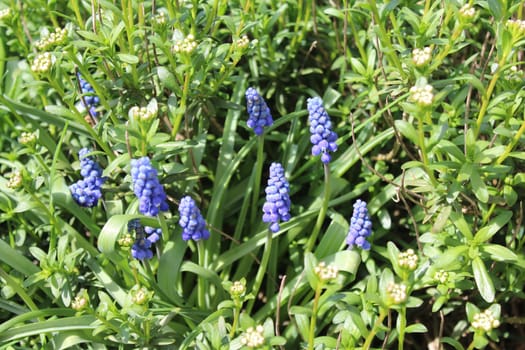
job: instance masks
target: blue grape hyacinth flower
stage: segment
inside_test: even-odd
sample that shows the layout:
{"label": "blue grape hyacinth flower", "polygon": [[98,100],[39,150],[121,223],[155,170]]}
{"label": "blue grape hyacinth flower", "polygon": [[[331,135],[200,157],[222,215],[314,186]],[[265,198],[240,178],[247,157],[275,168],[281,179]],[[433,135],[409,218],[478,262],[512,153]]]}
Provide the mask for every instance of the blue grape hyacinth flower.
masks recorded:
{"label": "blue grape hyacinth flower", "polygon": [[94,90],[92,86],[78,74],[79,83],[83,97],[83,105],[85,101],[85,106],[89,110],[91,115],[95,118],[98,118],[99,113],[96,110],[100,103],[100,98],[96,95]]}
{"label": "blue grape hyacinth flower", "polygon": [[210,236],[210,234],[206,227],[206,222],[202,216],[200,211],[195,202],[190,196],[186,196],[181,199],[179,206],[179,212],[180,216],[179,221],[179,225],[183,228],[182,237],[184,241],[192,240],[196,241],[203,240],[207,240]]}
{"label": "blue grape hyacinth flower", "polygon": [[264,131],[264,127],[272,126],[273,122],[273,119],[269,108],[263,98],[252,86],[246,90],[245,94],[247,102],[247,108],[249,116],[247,123],[248,127],[254,130],[254,133],[258,136],[262,135]]}
{"label": "blue grape hyacinth flower", "polygon": [[326,164],[331,161],[331,157],[330,152],[334,152],[337,150],[337,146],[336,142],[338,137],[336,133],[332,129],[332,124],[329,116],[325,109],[324,110],[322,99],[319,97],[316,97],[307,99],[307,108],[309,113],[310,131],[311,135],[310,140],[312,144],[312,155],[314,156],[321,155],[321,161]]}
{"label": "blue grape hyacinth flower", "polygon": [[134,193],[139,199],[139,212],[145,215],[152,216],[156,216],[161,211],[166,211],[169,209],[166,195],[163,188],[158,179],[158,174],[156,169],[151,164],[149,157],[143,157],[141,158],[131,160],[131,173]]}
{"label": "blue grape hyacinth flower", "polygon": [[353,204],[353,213],[351,219],[350,226],[346,241],[350,249],[356,246],[360,247],[364,250],[369,250],[371,246],[369,242],[365,239],[370,236],[372,232],[372,223],[369,216],[366,202],[359,199]]}
{"label": "blue grape hyacinth flower", "polygon": [[135,241],[131,248],[132,257],[139,260],[150,259],[153,257],[153,253],[151,249],[152,245],[159,238],[157,237],[153,242],[150,238],[152,234],[148,235],[147,229],[158,230],[148,227],[143,227],[137,218],[128,222],[128,232],[131,234],[134,230],[135,234]]}
{"label": "blue grape hyacinth flower", "polygon": [[285,177],[284,169],[280,163],[273,162],[270,167],[270,175],[268,180],[268,184],[265,190],[266,194],[266,201],[263,206],[263,222],[271,224],[269,228],[274,233],[280,230],[279,221],[289,221],[290,217],[290,209],[291,203],[289,195],[289,184]]}
{"label": "blue grape hyacinth flower", "polygon": [[86,156],[91,152],[88,148],[84,148],[79,151],[79,154],[81,169],[80,173],[83,178],[70,186],[70,191],[75,201],[80,205],[86,207],[93,207],[97,205],[98,201],[102,196],[101,188],[105,180],[102,176],[102,170],[98,163],[94,161],[92,157]]}

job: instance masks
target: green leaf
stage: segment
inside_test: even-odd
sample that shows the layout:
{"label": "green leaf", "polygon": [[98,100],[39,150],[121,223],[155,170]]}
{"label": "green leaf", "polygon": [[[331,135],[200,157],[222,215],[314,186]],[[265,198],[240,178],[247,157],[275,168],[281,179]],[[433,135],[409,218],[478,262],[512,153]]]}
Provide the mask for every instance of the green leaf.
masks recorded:
{"label": "green leaf", "polygon": [[518,256],[511,250],[503,246],[496,244],[484,244],[480,246],[480,250],[490,255],[493,260],[498,261],[504,261],[517,262]]}
{"label": "green leaf", "polygon": [[56,332],[73,331],[87,329],[93,329],[97,326],[93,325],[97,317],[89,315],[83,315],[85,316],[65,317],[66,318],[53,319],[12,328],[5,331],[0,334],[0,342],[8,342],[33,336],[43,334]]}
{"label": "green leaf", "polygon": [[405,330],[406,333],[424,333],[428,332],[428,330],[425,325],[424,325],[420,323],[415,323],[417,324],[413,324],[406,327]]}
{"label": "green leaf", "polygon": [[339,213],[334,213],[331,217],[332,220],[316,249],[315,252],[316,257],[321,258],[332,254],[340,250],[344,247],[345,243],[345,239],[347,235],[349,226],[347,221]]}
{"label": "green leaf", "polygon": [[460,342],[453,338],[449,337],[444,337],[442,338],[441,339],[441,343],[444,343],[453,346],[455,350],[464,350],[464,348]]}
{"label": "green leaf", "polygon": [[318,264],[318,261],[313,253],[309,252],[305,252],[307,253],[304,256],[304,270],[306,278],[309,283],[311,287],[314,291],[317,289],[319,282],[319,278],[315,272],[315,268]]}
{"label": "green leaf", "polygon": [[86,264],[91,270],[106,290],[121,307],[124,307],[127,303],[128,296],[126,292],[114,281],[114,277],[108,274],[99,264],[95,259],[91,258],[86,260]]}
{"label": "green leaf", "polygon": [[119,53],[117,56],[121,62],[134,65],[139,63],[139,59],[137,56],[129,54]]}
{"label": "green leaf", "polygon": [[482,179],[479,173],[479,169],[480,168],[476,167],[472,169],[471,176],[471,181],[472,189],[476,197],[483,203],[487,203],[489,198],[489,194],[485,183]]}
{"label": "green leaf", "polygon": [[14,269],[22,273],[27,276],[34,274],[40,271],[40,269],[24,256],[1,239],[0,240],[0,260],[10,266]]}
{"label": "green leaf", "polygon": [[512,211],[506,210],[501,212],[498,216],[491,220],[489,224],[483,227],[476,233],[474,237],[474,241],[478,243],[482,243],[489,240],[508,223],[512,216]]}
{"label": "green leaf", "polygon": [[419,144],[419,139],[418,134],[412,123],[407,122],[409,121],[401,120],[401,119],[395,121],[395,125],[397,129],[401,132],[401,134],[415,144]]}
{"label": "green leaf", "polygon": [[177,293],[175,288],[180,277],[180,267],[184,258],[184,253],[187,247],[186,243],[182,241],[182,235],[177,235],[174,242],[170,240],[166,244],[159,260],[159,265],[157,275],[159,288],[173,301],[179,305],[183,302]]}
{"label": "green leaf", "polygon": [[503,14],[503,10],[502,5],[500,0],[488,0],[489,10],[492,14],[494,17],[496,21],[498,21],[502,18]]}
{"label": "green leaf", "polygon": [[473,236],[472,231],[471,233],[470,227],[466,221],[462,213],[457,212],[453,210],[450,214],[450,218],[455,227],[460,231],[467,240],[472,240]]}
{"label": "green leaf", "polygon": [[480,257],[477,257],[472,260],[472,268],[477,287],[481,295],[485,301],[490,302],[494,300],[495,293],[495,289],[492,281],[484,263],[483,262]]}
{"label": "green leaf", "polygon": [[442,254],[438,256],[433,265],[436,269],[443,268],[447,267],[457,262],[459,257],[466,252],[470,248],[466,245],[461,245],[455,247],[447,248]]}

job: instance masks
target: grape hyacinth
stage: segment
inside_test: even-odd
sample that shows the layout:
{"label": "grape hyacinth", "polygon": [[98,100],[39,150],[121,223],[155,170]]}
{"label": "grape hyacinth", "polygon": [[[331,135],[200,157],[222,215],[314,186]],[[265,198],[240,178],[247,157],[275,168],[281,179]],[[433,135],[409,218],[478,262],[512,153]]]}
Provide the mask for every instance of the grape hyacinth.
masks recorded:
{"label": "grape hyacinth", "polygon": [[264,131],[264,127],[271,126],[273,123],[273,119],[269,108],[263,98],[254,88],[251,87],[247,89],[245,94],[247,102],[247,109],[249,116],[247,123],[248,127],[254,130],[255,134],[258,136],[262,135]]}
{"label": "grape hyacinth", "polygon": [[290,218],[290,209],[291,203],[289,195],[289,184],[285,178],[284,169],[280,163],[272,163],[270,167],[270,176],[268,180],[268,184],[265,190],[266,194],[266,201],[263,206],[263,222],[271,223],[270,229],[273,233],[280,231],[279,221],[288,221]]}
{"label": "grape hyacinth", "polygon": [[159,182],[157,170],[151,165],[151,160],[147,157],[140,158],[131,160],[131,173],[134,193],[139,199],[139,213],[150,216],[156,216],[161,211],[166,211],[169,209],[166,195],[162,186]]}
{"label": "grape hyacinth", "polygon": [[186,196],[181,199],[179,206],[179,215],[180,213],[179,225],[183,228],[182,237],[184,241],[192,240],[196,241],[203,240],[207,240],[210,236],[210,234],[206,227],[206,223],[200,212],[200,211],[195,202],[190,196]]}
{"label": "grape hyacinth", "polygon": [[372,231],[372,223],[369,216],[367,207],[365,202],[359,199],[354,203],[353,208],[354,208],[349,230],[346,241],[350,249],[355,245],[365,250],[369,250],[371,246],[370,247],[370,243],[365,239],[370,236]]}
{"label": "grape hyacinth", "polygon": [[[159,229],[154,229],[150,227],[143,227],[138,219],[135,219],[128,222],[128,232],[131,234],[134,230],[135,234],[135,242],[132,246],[131,251],[132,257],[139,260],[150,259],[153,257],[153,253],[151,249],[152,244],[157,241],[160,237],[156,234],[156,230],[161,230]],[[156,237],[152,237],[152,233],[148,235],[148,228],[150,231],[154,230]]]}
{"label": "grape hyacinth", "polygon": [[102,185],[106,179],[102,175],[102,170],[99,165],[92,158],[86,156],[91,150],[84,148],[79,151],[79,155],[81,166],[81,174],[83,178],[70,186],[70,190],[73,197],[78,204],[85,207],[94,207],[98,202],[102,195],[101,190]]}
{"label": "grape hyacinth", "polygon": [[323,106],[322,98],[317,97],[307,99],[307,108],[309,113],[310,131],[311,135],[310,140],[313,145],[312,148],[312,155],[316,156],[321,154],[321,161],[326,164],[332,160],[329,152],[334,152],[337,150],[337,146],[336,142],[338,137],[336,133],[332,129],[332,124],[329,116]]}
{"label": "grape hyacinth", "polygon": [[85,102],[85,106],[89,111],[94,118],[98,118],[99,113],[96,110],[96,109],[100,103],[100,98],[96,95],[94,90],[92,86],[78,74],[79,82],[82,94],[84,94],[83,99],[83,105]]}

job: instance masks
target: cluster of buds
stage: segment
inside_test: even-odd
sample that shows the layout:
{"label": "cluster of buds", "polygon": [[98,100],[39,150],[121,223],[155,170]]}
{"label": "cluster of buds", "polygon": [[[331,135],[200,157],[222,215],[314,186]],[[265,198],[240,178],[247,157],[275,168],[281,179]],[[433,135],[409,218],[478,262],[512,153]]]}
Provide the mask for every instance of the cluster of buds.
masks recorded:
{"label": "cluster of buds", "polygon": [[417,48],[412,51],[412,60],[414,64],[418,67],[420,67],[426,65],[431,59],[431,48],[429,47],[425,47],[422,49]]}
{"label": "cluster of buds", "polygon": [[442,269],[434,273],[434,280],[442,284],[444,284],[448,282],[450,276],[448,272]]}
{"label": "cluster of buds", "polygon": [[88,294],[84,291],[80,293],[79,293],[72,302],[70,307],[76,311],[81,311],[85,309],[88,306],[89,302],[87,295]]}
{"label": "cluster of buds", "polygon": [[141,107],[137,106],[131,107],[127,115],[132,119],[142,121],[149,121],[156,117],[158,112],[158,107],[156,101],[157,100],[152,100],[146,107],[142,106]]}
{"label": "cluster of buds", "polygon": [[128,247],[132,246],[135,240],[133,238],[131,234],[127,233],[117,240],[118,244],[122,247]]}
{"label": "cluster of buds", "polygon": [[6,8],[1,10],[0,11],[0,21],[2,20],[6,20],[10,18],[11,16],[11,12],[10,8]]}
{"label": "cluster of buds", "polygon": [[416,269],[417,267],[418,261],[418,257],[415,253],[413,249],[408,249],[408,250],[404,252],[400,252],[398,256],[398,263],[401,268],[404,268],[412,271]]}
{"label": "cluster of buds", "polygon": [[398,284],[391,282],[387,287],[387,294],[389,299],[395,304],[399,304],[407,300],[407,289],[406,285],[402,284]]}
{"label": "cluster of buds", "polygon": [[23,145],[30,146],[34,145],[37,139],[37,136],[35,132],[29,133],[31,132],[22,132],[21,136],[19,138],[19,142]]}
{"label": "cluster of buds", "polygon": [[7,187],[12,189],[16,189],[20,188],[23,184],[23,176],[21,172],[22,171],[17,170],[12,173],[11,174],[7,183]]}
{"label": "cluster of buds", "polygon": [[197,47],[197,43],[194,38],[193,34],[190,34],[183,39],[175,42],[175,43],[172,48],[174,52],[179,53],[190,53]]}
{"label": "cluster of buds", "polygon": [[461,20],[462,19],[466,21],[469,21],[473,19],[476,13],[476,12],[473,6],[468,3],[466,4],[460,8],[459,12],[459,16]]}
{"label": "cluster of buds", "polygon": [[55,32],[49,33],[44,34],[42,38],[35,42],[35,46],[40,50],[46,50],[54,46],[62,44],[65,40],[67,36],[67,30],[64,28],[55,28]]}
{"label": "cluster of buds", "polygon": [[433,88],[432,86],[427,84],[428,85],[420,86],[413,86],[410,90],[410,100],[421,106],[426,107],[432,105],[434,95],[432,94]]}
{"label": "cluster of buds", "polygon": [[238,48],[245,48],[249,45],[250,41],[247,35],[243,35],[243,36],[235,41],[235,46]]}
{"label": "cluster of buds", "polygon": [[324,281],[329,281],[337,278],[338,273],[338,269],[335,265],[331,264],[327,266],[325,262],[320,262],[314,269],[314,271],[321,281],[326,282]]}
{"label": "cluster of buds", "polygon": [[525,35],[525,20],[513,19],[509,19],[506,23],[508,30],[512,33],[515,38],[519,38]]}
{"label": "cluster of buds", "polygon": [[138,305],[142,305],[146,304],[150,300],[152,296],[152,292],[148,291],[145,287],[140,287],[137,285],[132,288],[130,292],[131,300],[132,303]]}
{"label": "cluster of buds", "polygon": [[55,58],[52,54],[48,52],[44,52],[39,54],[35,57],[31,66],[31,70],[36,73],[48,73],[51,68],[55,60]]}
{"label": "cluster of buds", "polygon": [[264,343],[264,338],[263,334],[264,328],[260,325],[256,326],[258,327],[251,327],[246,330],[241,339],[241,343],[246,346],[250,348],[256,348],[262,346]]}
{"label": "cluster of buds", "polygon": [[163,12],[158,12],[153,18],[153,24],[159,26],[164,26],[167,22],[167,18],[165,13]]}
{"label": "cluster of buds", "polygon": [[477,313],[473,316],[472,326],[475,330],[479,330],[483,331],[488,332],[500,326],[500,322],[494,315],[490,309],[485,310],[485,311]]}
{"label": "cluster of buds", "polygon": [[243,295],[246,291],[245,281],[243,280],[241,281],[235,281],[231,286],[229,289],[229,292],[232,297],[239,297]]}

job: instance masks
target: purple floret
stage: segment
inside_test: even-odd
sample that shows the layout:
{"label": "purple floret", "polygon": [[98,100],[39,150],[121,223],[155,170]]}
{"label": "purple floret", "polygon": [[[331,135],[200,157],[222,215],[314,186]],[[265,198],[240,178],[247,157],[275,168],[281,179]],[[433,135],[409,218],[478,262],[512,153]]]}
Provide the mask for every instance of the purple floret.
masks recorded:
{"label": "purple floret", "polygon": [[336,142],[338,137],[336,133],[332,129],[332,124],[329,116],[323,106],[322,98],[317,97],[307,99],[307,108],[309,113],[310,131],[311,135],[310,140],[312,144],[312,155],[315,156],[321,155],[321,161],[326,164],[331,161],[331,157],[330,152],[334,152],[337,150],[337,146]]}
{"label": "purple floret", "polygon": [[351,219],[350,226],[346,241],[351,250],[355,245],[365,250],[369,250],[371,246],[369,242],[365,239],[370,236],[372,232],[372,223],[369,216],[366,202],[359,199],[353,205],[354,210]]}
{"label": "purple floret", "polygon": [[181,199],[179,206],[179,212],[180,216],[179,220],[179,224],[183,229],[182,236],[183,240],[187,241],[191,239],[195,241],[203,240],[207,240],[210,236],[210,234],[206,227],[206,223],[200,212],[200,211],[195,202],[190,196],[186,196]]}
{"label": "purple floret", "polygon": [[270,229],[273,233],[278,232],[280,228],[279,223],[281,221],[289,221],[290,217],[290,209],[291,203],[289,195],[289,184],[285,177],[284,170],[281,164],[277,163],[272,163],[270,167],[270,176],[268,180],[268,184],[265,190],[266,194],[266,201],[263,206],[263,222],[271,223]]}
{"label": "purple floret", "polygon": [[247,122],[248,127],[254,130],[254,133],[259,136],[263,134],[264,130],[264,127],[271,126],[273,123],[273,119],[269,108],[264,100],[254,88],[251,87],[247,89],[245,94],[247,102],[247,107],[249,118]]}
{"label": "purple floret", "polygon": [[139,200],[139,212],[145,215],[152,216],[156,216],[161,211],[166,211],[169,209],[167,201],[167,197],[162,186],[159,181],[157,171],[151,164],[149,157],[143,157],[139,159],[133,159],[131,162],[131,173],[133,184],[133,189],[135,194]]}

